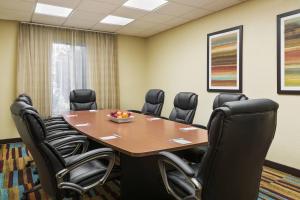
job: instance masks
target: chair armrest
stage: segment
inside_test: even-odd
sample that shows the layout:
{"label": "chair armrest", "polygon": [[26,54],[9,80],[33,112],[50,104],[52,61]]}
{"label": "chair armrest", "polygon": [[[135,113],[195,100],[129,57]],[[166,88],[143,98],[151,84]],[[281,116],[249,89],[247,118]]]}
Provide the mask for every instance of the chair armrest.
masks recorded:
{"label": "chair armrest", "polygon": [[66,145],[78,144],[76,142],[81,141],[84,142],[82,143],[87,142],[87,137],[82,135],[77,135],[79,136],[71,136],[60,139],[55,140],[53,141],[49,141],[49,144],[56,148],[59,148]]}
{"label": "chair armrest", "polygon": [[127,111],[132,112],[142,114],[142,112],[138,110],[129,110]]}
{"label": "chair armrest", "polygon": [[100,149],[95,149],[87,152],[83,154],[81,154],[73,158],[68,159],[66,162],[66,167],[69,167],[80,164],[80,163],[92,160],[94,160],[93,158],[101,156],[106,157],[112,157],[114,155],[114,151],[110,148],[98,148]]}
{"label": "chair armrest", "polygon": [[52,131],[48,133],[47,134],[46,138],[49,142],[50,141],[58,139],[63,138],[70,136],[77,135],[81,135],[78,131],[74,130],[55,130],[57,131]]}
{"label": "chair armrest", "polygon": [[56,125],[51,125],[46,127],[47,131],[60,130],[66,130],[70,129],[70,126],[67,124],[54,124]]}
{"label": "chair armrest", "polygon": [[64,121],[64,118],[61,116],[53,116],[51,117],[45,118],[44,121],[51,121],[55,120],[60,121]]}
{"label": "chair armrest", "polygon": [[55,119],[64,120],[63,116],[53,116],[47,119],[52,119],[50,120]]}
{"label": "chair armrest", "polygon": [[[69,158],[65,163],[66,168],[58,172],[56,175],[57,180],[58,184],[58,188],[63,189],[69,189],[74,190],[82,194],[92,188],[99,184],[103,185],[109,176],[114,166],[115,160],[115,154],[113,150],[109,148],[99,148],[101,149],[96,149],[77,156],[73,158]],[[99,160],[102,159],[108,160],[108,164],[106,170],[106,171],[102,177],[98,180],[91,184],[83,187],[77,184],[65,181],[64,178],[71,171],[78,167],[83,165],[94,160]]]}
{"label": "chair armrest", "polygon": [[160,152],[159,155],[159,160],[161,160],[168,163],[169,164],[173,166],[175,165],[183,171],[186,175],[190,177],[194,177],[195,175],[195,173],[193,169],[179,157],[176,155],[172,153],[168,152]]}
{"label": "chair armrest", "polygon": [[62,125],[67,124],[65,121],[58,121],[52,120],[50,121],[46,121],[43,123],[47,126],[46,127],[55,125],[59,125],[64,124]]}
{"label": "chair armrest", "polygon": [[60,139],[54,140],[55,141],[50,141],[49,144],[59,151],[65,148],[72,148],[69,152],[61,156],[64,158],[74,155],[81,149],[81,153],[85,153],[87,151],[89,143],[86,136],[78,135],[76,136],[71,136]]}
{"label": "chair armrest", "polygon": [[207,130],[207,127],[203,125],[199,124],[192,124],[192,126],[203,129]]}
{"label": "chair armrest", "polygon": [[196,174],[194,170],[187,164],[184,161],[174,154],[167,152],[160,152],[159,154],[158,163],[163,182],[168,193],[172,195],[177,199],[185,199],[181,197],[180,197],[171,186],[169,183],[168,174],[166,166],[167,164],[172,166],[173,167],[183,175],[186,179],[192,185],[195,190],[195,194],[193,199],[201,200],[201,197],[202,187],[198,180],[195,177]]}

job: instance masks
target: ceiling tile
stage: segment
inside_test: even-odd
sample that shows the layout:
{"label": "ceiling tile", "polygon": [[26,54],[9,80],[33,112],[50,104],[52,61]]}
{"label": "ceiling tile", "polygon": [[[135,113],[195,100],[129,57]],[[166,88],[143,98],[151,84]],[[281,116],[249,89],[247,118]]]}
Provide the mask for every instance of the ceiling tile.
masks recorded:
{"label": "ceiling tile", "polygon": [[0,19],[10,20],[25,21],[27,22],[31,20],[31,13],[29,12],[19,11],[7,9],[4,9],[0,8]]}
{"label": "ceiling tile", "polygon": [[160,14],[153,12],[154,13],[150,13],[141,18],[141,20],[157,23],[163,23],[172,19],[176,17],[169,15]]}
{"label": "ceiling tile", "polygon": [[143,29],[137,29],[126,27],[123,28],[117,31],[117,33],[127,35],[137,36],[141,35],[139,33],[143,31]]}
{"label": "ceiling tile", "polygon": [[161,14],[163,14],[175,16],[180,16],[186,14],[191,11],[195,9],[194,7],[186,6],[181,4],[173,3],[175,2],[170,2],[165,5],[161,7],[154,11]]}
{"label": "ceiling tile", "polygon": [[[170,0],[170,1],[185,5],[197,7],[203,7],[201,6],[206,5],[211,2],[217,1],[219,0]],[[225,1],[227,0],[223,0],[221,1]]]}
{"label": "ceiling tile", "polygon": [[32,21],[38,23],[54,25],[62,25],[66,19],[66,18],[51,16],[44,15],[34,14],[32,18]]}
{"label": "ceiling tile", "polygon": [[114,32],[122,28],[124,26],[114,25],[100,23],[98,23],[92,28],[96,30],[111,32]]}
{"label": "ceiling tile", "polygon": [[150,22],[141,20],[136,20],[127,25],[125,26],[127,27],[135,29],[147,29],[152,27],[156,25],[157,23]]}
{"label": "ceiling tile", "polygon": [[21,0],[24,1],[31,2],[35,3],[39,0]]}
{"label": "ceiling tile", "polygon": [[2,0],[0,4],[0,9],[7,9],[19,11],[31,12],[31,15],[35,7],[35,2],[32,2],[20,0]]}
{"label": "ceiling tile", "polygon": [[242,2],[238,0],[215,0],[201,7],[208,10],[217,11],[221,10],[234,5]]}
{"label": "ceiling tile", "polygon": [[66,21],[64,24],[64,25],[69,26],[83,28],[92,28],[95,24],[99,23],[100,19],[104,17],[105,17],[105,15],[92,12],[88,12],[84,11],[75,10],[71,15]]}
{"label": "ceiling tile", "polygon": [[144,30],[147,31],[148,31],[148,32],[153,34],[156,33],[164,31],[170,29],[172,26],[164,24],[159,24],[149,29]]}
{"label": "ceiling tile", "polygon": [[121,7],[119,8],[112,13],[113,15],[125,17],[130,18],[137,19],[149,13],[149,12],[137,9],[134,9],[125,7]]}
{"label": "ceiling tile", "polygon": [[74,8],[79,4],[80,0],[38,0],[39,3],[43,3],[51,5],[65,7],[70,8]]}
{"label": "ceiling tile", "polygon": [[120,6],[124,4],[127,0],[96,0],[94,1],[108,3],[113,4],[120,5]]}
{"label": "ceiling tile", "polygon": [[96,23],[94,21],[80,20],[69,20],[69,19],[62,25],[69,27],[79,28],[86,29],[91,29]]}
{"label": "ceiling tile", "polygon": [[213,12],[208,10],[202,9],[198,8],[194,10],[193,10],[190,12],[186,14],[181,16],[183,18],[191,19],[192,20],[202,17],[211,13]]}
{"label": "ceiling tile", "polygon": [[77,20],[75,19],[81,20],[83,20],[96,21],[94,22],[98,21],[99,23],[100,19],[101,19],[105,17],[106,15],[101,13],[91,12],[89,12],[81,10],[76,10],[72,12],[68,19]]}
{"label": "ceiling tile", "polygon": [[118,5],[110,4],[111,3],[102,2],[94,0],[81,0],[81,2],[77,8],[78,10],[82,10],[86,11],[99,13],[108,14],[115,10],[119,7]]}
{"label": "ceiling tile", "polygon": [[188,22],[189,20],[190,22],[190,19],[177,17],[177,18],[172,19],[164,23],[166,24],[174,27]]}

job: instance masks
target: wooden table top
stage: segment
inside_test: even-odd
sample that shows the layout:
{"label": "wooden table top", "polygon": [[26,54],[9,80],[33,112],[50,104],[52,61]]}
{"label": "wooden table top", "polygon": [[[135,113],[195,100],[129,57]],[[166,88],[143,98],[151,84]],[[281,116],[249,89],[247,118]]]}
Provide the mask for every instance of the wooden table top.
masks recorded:
{"label": "wooden table top", "polygon": [[[203,144],[207,144],[208,140],[207,134],[207,130],[197,128],[196,130],[183,131],[179,128],[189,127],[191,126],[179,123],[163,119],[155,120],[150,121],[151,116],[142,115],[142,114],[133,113],[134,119],[132,122],[120,124],[111,121],[107,115],[114,110],[97,110],[96,112],[86,111],[73,111],[64,115],[64,119],[73,127],[95,141],[103,144],[116,150],[131,156],[140,157],[150,155],[154,155],[161,151],[175,151],[189,148]],[[173,141],[173,140],[178,138],[182,138],[191,142],[188,144],[180,144]],[[104,140],[100,137],[111,136],[114,134],[120,137],[109,140]],[[86,124],[86,126],[75,126],[79,124]]]}

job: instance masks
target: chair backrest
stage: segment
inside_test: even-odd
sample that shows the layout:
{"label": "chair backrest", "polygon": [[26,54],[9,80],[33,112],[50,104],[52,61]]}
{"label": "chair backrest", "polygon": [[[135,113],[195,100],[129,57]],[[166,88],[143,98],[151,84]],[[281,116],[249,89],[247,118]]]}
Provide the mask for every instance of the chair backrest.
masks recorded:
{"label": "chair backrest", "polygon": [[97,109],[96,98],[96,96],[95,91],[94,91],[90,89],[75,89],[77,90],[72,90],[70,93],[70,110],[74,111],[85,110],[93,110]]}
{"label": "chair backrest", "polygon": [[170,120],[182,123],[188,124],[192,124],[196,110],[198,102],[198,95],[194,93],[190,92],[181,92],[177,94],[174,99],[174,107],[170,114],[169,118]]}
{"label": "chair backrest", "polygon": [[63,169],[64,161],[57,151],[46,142],[45,141],[46,130],[44,124],[42,120],[34,108],[24,102],[20,101],[15,101],[11,106],[11,114],[22,140],[30,152],[34,160],[39,173],[39,177],[43,188],[47,193],[51,197],[56,197],[58,191],[57,186],[57,182],[55,176],[57,172]]}
{"label": "chair backrest", "polygon": [[208,150],[202,161],[202,165],[198,173],[198,178],[202,185],[202,200],[255,200],[257,199],[262,169],[266,155],[273,139],[276,129],[278,104],[272,100],[264,99],[251,100],[239,101],[225,103],[222,107],[215,109],[212,114],[208,125],[209,139]]}
{"label": "chair backrest", "polygon": [[32,106],[33,105],[32,100],[30,96],[24,93],[23,93],[19,95],[17,99],[18,100],[23,101]]}
{"label": "chair backrest", "polygon": [[145,98],[145,104],[143,105],[142,112],[144,114],[156,116],[160,116],[163,107],[164,101],[164,91],[159,89],[151,89],[146,93]]}
{"label": "chair backrest", "polygon": [[249,98],[246,95],[238,93],[222,93],[218,95],[217,95],[214,100],[213,105],[213,110],[214,110],[219,107],[221,107],[224,103],[228,102],[237,101],[246,100]]}

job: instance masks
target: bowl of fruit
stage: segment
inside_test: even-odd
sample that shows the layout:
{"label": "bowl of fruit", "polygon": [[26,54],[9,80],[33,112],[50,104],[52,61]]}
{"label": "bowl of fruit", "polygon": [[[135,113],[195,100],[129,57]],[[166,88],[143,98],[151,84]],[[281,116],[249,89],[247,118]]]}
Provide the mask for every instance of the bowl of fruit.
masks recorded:
{"label": "bowl of fruit", "polygon": [[107,116],[109,117],[111,121],[118,123],[125,123],[133,121],[134,117],[131,112],[123,111],[114,111],[116,112],[112,112]]}

